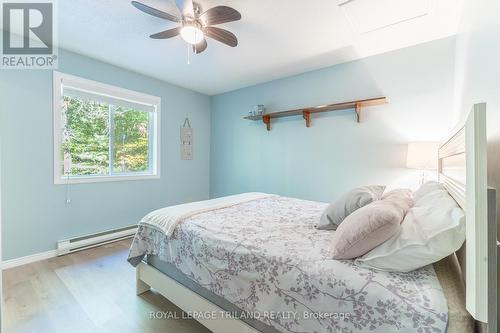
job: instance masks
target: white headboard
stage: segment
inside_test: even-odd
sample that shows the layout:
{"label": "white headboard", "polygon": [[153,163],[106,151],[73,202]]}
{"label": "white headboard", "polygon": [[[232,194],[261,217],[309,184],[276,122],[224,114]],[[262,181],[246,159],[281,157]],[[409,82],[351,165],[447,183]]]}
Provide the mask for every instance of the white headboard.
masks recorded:
{"label": "white headboard", "polygon": [[487,149],[486,126],[486,103],[474,105],[466,121],[465,126],[461,128],[455,133],[439,148],[439,179],[444,185],[450,194],[464,210],[466,214],[466,228],[465,261],[461,261],[466,287],[466,308],[476,320],[489,325],[482,325],[486,332],[496,332],[496,310],[497,306],[496,277],[497,268],[496,247],[496,207],[495,190],[487,187]]}

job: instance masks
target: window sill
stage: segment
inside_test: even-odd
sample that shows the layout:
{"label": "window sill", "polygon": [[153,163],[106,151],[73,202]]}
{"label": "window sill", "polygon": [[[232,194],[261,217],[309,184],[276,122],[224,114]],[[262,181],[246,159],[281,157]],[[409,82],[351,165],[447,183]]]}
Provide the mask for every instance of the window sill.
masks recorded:
{"label": "window sill", "polygon": [[111,182],[128,181],[149,180],[160,179],[160,175],[158,173],[153,175],[124,175],[102,176],[76,177],[64,178],[54,178],[54,185],[79,184],[92,183]]}

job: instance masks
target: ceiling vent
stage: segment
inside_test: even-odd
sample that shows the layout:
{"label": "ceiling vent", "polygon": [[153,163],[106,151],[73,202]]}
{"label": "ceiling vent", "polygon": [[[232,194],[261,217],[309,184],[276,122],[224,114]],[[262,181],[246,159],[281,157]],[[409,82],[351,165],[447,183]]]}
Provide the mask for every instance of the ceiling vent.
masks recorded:
{"label": "ceiling vent", "polygon": [[429,14],[431,0],[339,0],[338,4],[343,10],[347,18],[356,31],[362,34],[378,30],[425,16]]}

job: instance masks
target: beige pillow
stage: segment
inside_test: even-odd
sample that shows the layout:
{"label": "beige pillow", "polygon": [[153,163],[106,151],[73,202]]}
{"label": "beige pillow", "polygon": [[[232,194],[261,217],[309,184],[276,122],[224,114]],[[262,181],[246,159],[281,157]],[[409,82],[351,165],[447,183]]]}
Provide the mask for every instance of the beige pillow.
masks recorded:
{"label": "beige pillow", "polygon": [[393,190],[383,195],[382,199],[371,203],[357,210],[348,216],[338,228],[334,234],[331,252],[334,259],[352,259],[363,255],[384,242],[400,231],[400,224],[403,220],[407,212],[413,205],[412,195],[410,190]]}

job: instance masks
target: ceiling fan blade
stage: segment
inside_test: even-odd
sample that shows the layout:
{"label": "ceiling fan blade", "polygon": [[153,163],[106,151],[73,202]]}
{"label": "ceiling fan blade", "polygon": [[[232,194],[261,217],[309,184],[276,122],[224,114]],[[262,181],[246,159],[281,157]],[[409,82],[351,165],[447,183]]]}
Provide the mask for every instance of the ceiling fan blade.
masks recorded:
{"label": "ceiling fan blade", "polygon": [[143,12],[153,16],[169,20],[175,22],[180,22],[180,18],[176,16],[160,10],[154,8],[144,4],[137,1],[131,1],[132,5]]}
{"label": "ceiling fan blade", "polygon": [[208,45],[206,39],[203,39],[200,43],[193,45],[193,52],[196,54],[203,53],[201,52],[205,51]]}
{"label": "ceiling fan blade", "polygon": [[180,12],[183,16],[187,16],[193,18],[195,17],[194,12],[194,8],[192,0],[175,0],[177,6]]}
{"label": "ceiling fan blade", "polygon": [[224,29],[219,28],[215,27],[205,27],[203,30],[206,36],[214,39],[220,42],[232,47],[236,47],[238,45],[238,41],[236,36],[232,33]]}
{"label": "ceiling fan blade", "polygon": [[150,38],[157,39],[165,39],[174,37],[180,34],[181,27],[177,27],[172,29],[167,30],[157,33],[150,35]]}
{"label": "ceiling fan blade", "polygon": [[229,22],[236,21],[241,19],[241,14],[236,10],[230,7],[226,6],[217,6],[208,10],[200,15],[200,19],[207,26],[211,25],[215,25]]}

